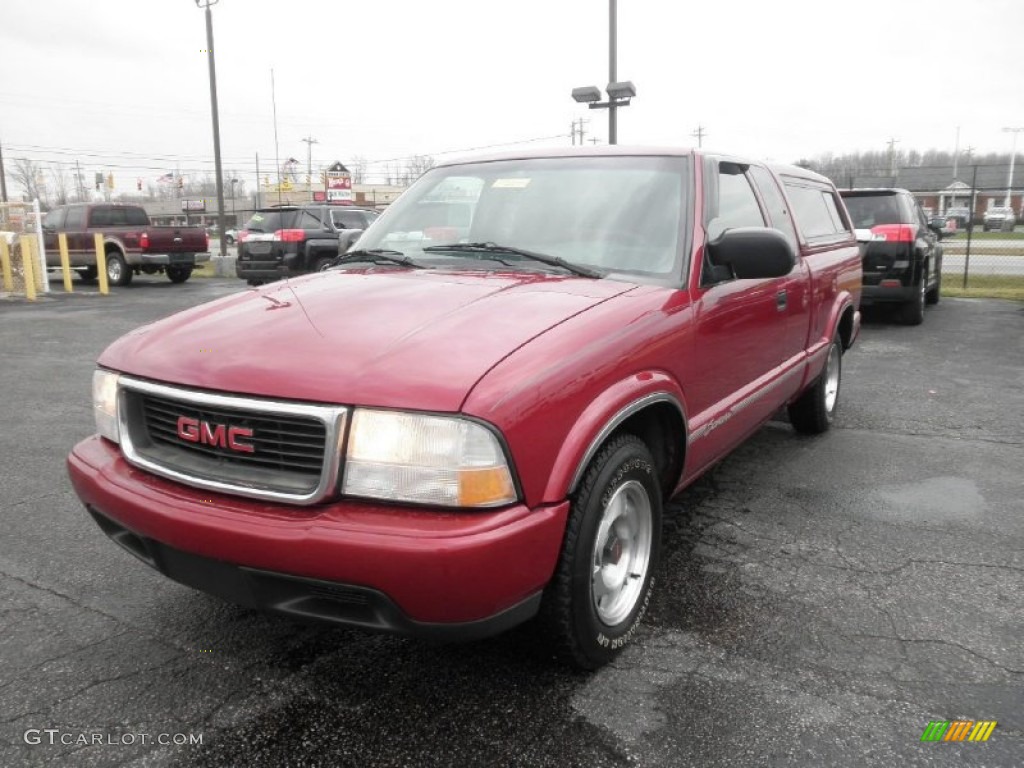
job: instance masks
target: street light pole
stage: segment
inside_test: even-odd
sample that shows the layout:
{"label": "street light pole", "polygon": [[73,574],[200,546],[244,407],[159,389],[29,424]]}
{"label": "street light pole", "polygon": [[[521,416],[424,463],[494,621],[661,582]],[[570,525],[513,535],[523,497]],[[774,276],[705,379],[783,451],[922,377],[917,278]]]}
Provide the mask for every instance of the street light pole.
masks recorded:
{"label": "street light pole", "polygon": [[224,196],[220,144],[218,103],[216,85],[216,77],[212,17],[210,7],[220,0],[195,0],[197,7],[201,8],[205,6],[205,15],[209,63],[209,75],[214,151],[217,201],[218,209],[218,231],[220,238],[220,252],[221,258],[226,258],[226,249],[224,236],[226,220],[224,210]]}
{"label": "street light pole", "polygon": [[[617,0],[609,0],[609,83],[617,83]],[[617,145],[617,107],[615,99],[610,99],[609,112],[609,145]]]}
{"label": "street light pole", "polygon": [[1004,207],[1011,207],[1013,177],[1015,161],[1017,134],[1024,131],[1024,127],[1004,127],[1002,132],[1009,132],[1013,134],[1013,138],[1011,155],[1008,175],[1006,196],[1004,202]]}

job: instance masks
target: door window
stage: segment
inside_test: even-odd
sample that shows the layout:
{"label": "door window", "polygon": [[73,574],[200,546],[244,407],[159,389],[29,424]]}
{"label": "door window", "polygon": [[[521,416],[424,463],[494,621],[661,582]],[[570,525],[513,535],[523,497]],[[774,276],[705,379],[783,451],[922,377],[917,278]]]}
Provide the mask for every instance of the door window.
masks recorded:
{"label": "door window", "polygon": [[728,229],[744,227],[765,227],[765,221],[750,183],[741,166],[733,163],[719,163],[717,208],[714,212],[714,216],[708,224],[708,236],[710,240],[715,240]]}
{"label": "door window", "polygon": [[67,208],[60,207],[48,212],[44,218],[42,224],[43,228],[49,231],[59,231],[64,225]]}
{"label": "door window", "polygon": [[64,226],[68,231],[79,231],[85,229],[85,219],[86,209],[83,207],[72,207],[67,210],[67,214]]}

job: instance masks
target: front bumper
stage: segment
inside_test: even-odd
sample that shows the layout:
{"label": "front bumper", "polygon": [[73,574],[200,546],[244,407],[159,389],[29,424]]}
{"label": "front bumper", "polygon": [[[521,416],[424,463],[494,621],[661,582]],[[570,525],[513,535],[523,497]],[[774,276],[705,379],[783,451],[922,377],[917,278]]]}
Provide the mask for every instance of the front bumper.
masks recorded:
{"label": "front bumper", "polygon": [[553,574],[561,546],[569,502],[531,510],[523,504],[488,512],[449,512],[341,501],[318,507],[293,507],[204,492],[157,478],[128,464],[114,445],[96,436],[78,443],[67,460],[73,488],[109,536],[145,562],[175,580],[241,604],[334,623],[442,639],[468,639],[494,634],[533,616],[539,606],[540,593]]}

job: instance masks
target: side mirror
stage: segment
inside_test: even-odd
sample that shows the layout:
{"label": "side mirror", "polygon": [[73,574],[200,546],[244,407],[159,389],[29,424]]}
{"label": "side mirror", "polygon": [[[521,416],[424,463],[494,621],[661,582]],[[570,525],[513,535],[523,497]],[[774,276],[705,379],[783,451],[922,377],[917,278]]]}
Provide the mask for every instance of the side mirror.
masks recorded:
{"label": "side mirror", "polygon": [[796,254],[790,242],[776,229],[753,227],[726,230],[714,241],[706,244],[712,266],[729,268],[737,279],[763,279],[781,277],[791,272],[796,262]]}

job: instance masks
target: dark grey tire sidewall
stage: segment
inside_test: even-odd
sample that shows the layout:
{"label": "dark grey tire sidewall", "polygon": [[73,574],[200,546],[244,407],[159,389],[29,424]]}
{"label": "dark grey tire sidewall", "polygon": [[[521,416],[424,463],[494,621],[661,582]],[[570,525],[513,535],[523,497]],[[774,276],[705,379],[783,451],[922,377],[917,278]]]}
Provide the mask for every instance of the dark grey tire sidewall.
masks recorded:
{"label": "dark grey tire sidewall", "polygon": [[[588,657],[603,661],[614,655],[632,639],[646,614],[654,584],[654,575],[659,557],[662,502],[655,469],[649,457],[637,457],[630,446],[626,446],[602,469],[600,479],[594,486],[595,491],[588,502],[573,558],[572,597],[572,620],[580,648]],[[614,626],[606,625],[597,615],[591,592],[591,556],[603,509],[620,484],[631,479],[640,481],[649,495],[652,515],[651,553],[644,585],[632,610],[623,621]],[[630,456],[624,462],[619,458],[624,452]]]}

